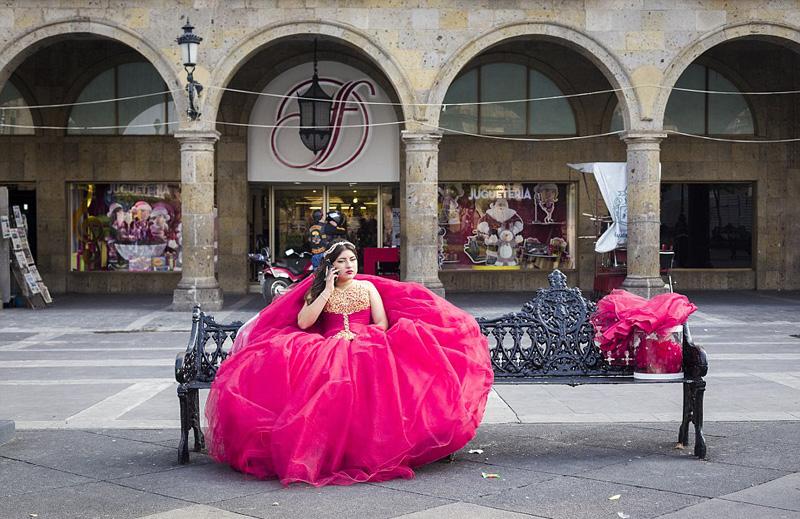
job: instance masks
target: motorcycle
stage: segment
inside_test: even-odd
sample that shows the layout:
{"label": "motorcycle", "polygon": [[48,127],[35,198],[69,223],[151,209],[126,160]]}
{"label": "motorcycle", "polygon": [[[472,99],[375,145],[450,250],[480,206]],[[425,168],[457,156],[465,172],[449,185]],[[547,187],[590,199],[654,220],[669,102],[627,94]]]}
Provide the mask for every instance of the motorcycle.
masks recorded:
{"label": "motorcycle", "polygon": [[263,265],[258,274],[258,278],[261,288],[261,292],[266,304],[270,303],[276,298],[285,293],[296,283],[300,282],[312,273],[314,269],[311,263],[311,254],[307,252],[296,253],[292,248],[285,251],[285,258],[272,263],[269,248],[264,248],[261,253],[248,253],[248,258],[259,266]]}

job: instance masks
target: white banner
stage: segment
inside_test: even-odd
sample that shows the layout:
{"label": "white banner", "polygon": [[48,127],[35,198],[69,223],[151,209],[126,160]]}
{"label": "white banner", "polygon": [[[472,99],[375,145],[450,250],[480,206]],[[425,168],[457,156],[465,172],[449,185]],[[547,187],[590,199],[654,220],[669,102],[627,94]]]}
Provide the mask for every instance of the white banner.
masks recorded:
{"label": "white banner", "polygon": [[250,124],[271,126],[267,128],[248,128],[248,180],[259,182],[399,182],[400,124],[391,124],[397,121],[395,107],[388,105],[368,105],[363,102],[391,102],[389,98],[376,82],[361,71],[341,63],[330,61],[318,62],[319,84],[335,101],[331,115],[332,136],[327,148],[315,155],[302,144],[299,135],[299,109],[296,96],[305,92],[310,85],[314,64],[308,63],[291,68],[270,82],[264,89],[264,93],[291,97],[260,96],[251,113]]}
{"label": "white banner", "polygon": [[597,241],[595,247],[596,252],[605,253],[621,247],[625,247],[627,243],[627,192],[626,163],[597,162],[591,163],[567,164],[572,168],[582,172],[594,174],[602,196],[611,216],[612,224]]}

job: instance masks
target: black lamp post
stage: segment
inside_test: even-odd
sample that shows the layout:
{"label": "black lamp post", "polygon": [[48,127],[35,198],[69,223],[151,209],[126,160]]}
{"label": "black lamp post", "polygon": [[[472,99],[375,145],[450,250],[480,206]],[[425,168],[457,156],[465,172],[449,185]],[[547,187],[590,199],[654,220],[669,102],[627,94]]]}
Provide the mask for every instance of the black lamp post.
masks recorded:
{"label": "black lamp post", "polygon": [[325,149],[330,141],[331,136],[330,115],[332,104],[332,98],[320,87],[317,71],[317,43],[315,38],[314,53],[314,72],[311,85],[305,92],[298,95],[298,101],[300,113],[300,128],[299,133],[301,140],[306,147],[315,154]]}
{"label": "black lamp post", "polygon": [[181,49],[181,54],[184,67],[187,73],[187,84],[186,89],[189,96],[189,107],[186,114],[193,120],[197,120],[201,115],[195,107],[195,98],[199,96],[203,89],[202,85],[194,80],[193,75],[197,60],[198,47],[203,38],[193,33],[193,28],[187,17],[187,22],[182,28],[184,32],[176,40]]}

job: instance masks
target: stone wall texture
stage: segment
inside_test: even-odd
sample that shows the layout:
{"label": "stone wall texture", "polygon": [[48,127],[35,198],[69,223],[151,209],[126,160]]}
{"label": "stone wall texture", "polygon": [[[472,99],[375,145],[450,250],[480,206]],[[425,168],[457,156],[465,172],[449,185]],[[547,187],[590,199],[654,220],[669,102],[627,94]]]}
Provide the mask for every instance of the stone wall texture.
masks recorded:
{"label": "stone wall texture", "polygon": [[[175,39],[188,16],[203,39],[195,77],[206,86],[200,109],[204,121],[247,122],[253,98],[219,91],[225,85],[259,91],[282,68],[311,59],[307,42],[316,34],[324,51],[363,68],[392,92],[406,131],[420,133],[436,131],[441,101],[458,72],[484,52],[529,52],[557,77],[565,93],[615,88],[619,93],[571,100],[580,135],[605,132],[618,98],[628,132],[660,132],[671,87],[688,65],[698,60],[729,72],[743,91],[799,89],[800,4],[792,0],[246,0],[127,1],[123,0],[8,0],[0,8],[0,86],[11,77],[23,85],[30,104],[70,103],[99,66],[142,57],[152,63],[173,93],[180,114],[185,110],[185,77]],[[58,130],[38,130],[34,136],[0,136],[0,184],[32,183],[37,191],[40,269],[52,291],[171,291],[179,279],[176,275],[134,276],[68,273],[67,181],[181,181],[180,146],[173,136],[69,136]],[[707,141],[671,135],[661,142],[662,181],[750,181],[756,183],[756,239],[754,269],[676,272],[681,288],[800,289],[800,203],[800,177],[797,143],[754,144]],[[442,180],[498,180],[561,181],[571,178],[565,162],[626,160],[626,145],[616,136],[566,143],[520,143],[444,136],[438,150],[438,177]],[[221,137],[216,145],[215,198],[219,220],[219,283],[224,292],[239,293],[247,291],[246,129],[217,124]],[[759,138],[796,138],[800,116],[794,96],[754,96],[750,98]],[[543,274],[446,272],[439,275],[447,290],[526,290],[545,283]],[[590,289],[594,262],[591,243],[579,239],[577,270],[569,278]],[[36,124],[64,126],[68,114],[62,108],[35,112]],[[578,183],[578,213],[594,211],[588,194],[597,190],[573,174],[571,180]],[[592,234],[592,223],[581,217],[577,235]],[[784,50],[777,53],[766,47],[775,43]],[[183,117],[181,128],[192,127]]]}

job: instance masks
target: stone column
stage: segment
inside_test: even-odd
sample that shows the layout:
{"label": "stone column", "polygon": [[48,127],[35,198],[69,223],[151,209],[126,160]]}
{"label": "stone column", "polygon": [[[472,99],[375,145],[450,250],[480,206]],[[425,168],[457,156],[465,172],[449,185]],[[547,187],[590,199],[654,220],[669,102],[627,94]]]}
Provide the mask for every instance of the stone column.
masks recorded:
{"label": "stone column", "polygon": [[213,213],[215,193],[215,146],[220,134],[214,129],[182,129],[175,134],[181,146],[182,247],[182,276],[173,296],[172,310],[191,310],[195,304],[200,304],[203,310],[218,310],[222,308],[223,296],[214,272],[214,218]]}
{"label": "stone column", "polygon": [[627,145],[627,233],[628,237],[627,254],[627,276],[621,287],[631,292],[649,298],[666,291],[665,284],[660,275],[660,262],[659,258],[660,242],[660,142],[666,137],[666,133],[658,132],[629,131],[621,136]]}
{"label": "stone column", "polygon": [[442,135],[434,133],[419,133],[406,130],[401,133],[405,147],[405,194],[402,205],[401,216],[401,274],[403,280],[420,283],[440,295],[444,296],[444,289],[438,274],[438,213],[437,209],[438,183],[438,147]]}

